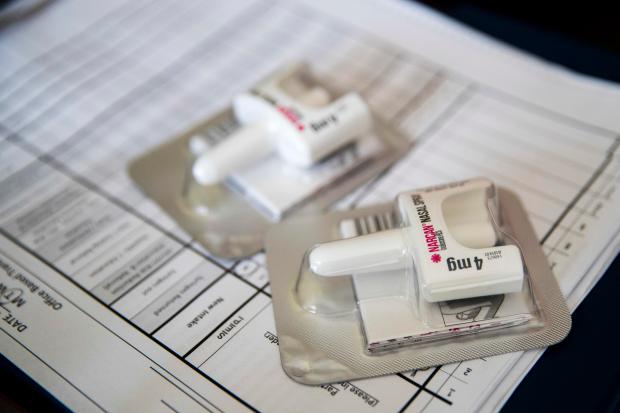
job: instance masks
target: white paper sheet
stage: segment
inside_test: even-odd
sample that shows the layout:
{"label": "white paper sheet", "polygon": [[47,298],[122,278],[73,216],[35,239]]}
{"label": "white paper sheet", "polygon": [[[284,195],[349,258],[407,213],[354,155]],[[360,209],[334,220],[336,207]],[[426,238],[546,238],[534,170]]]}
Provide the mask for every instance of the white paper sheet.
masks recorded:
{"label": "white paper sheet", "polygon": [[3,354],[74,410],[115,411],[386,411],[469,411],[497,409],[541,352],[517,353],[374,379],[321,387],[306,387],[293,382],[281,371],[263,254],[237,262],[217,260],[204,251],[131,184],[125,169],[130,159],[225,105],[234,93],[244,89],[289,58],[304,58],[342,87],[360,90],[380,114],[398,124],[415,140],[413,151],[380,179],[349,196],[342,207],[389,200],[400,190],[483,174],[520,193],[560,283],[573,306],[579,303],[618,251],[620,201],[616,190],[620,168],[617,160],[619,87],[580,77],[526,56],[407,2],[351,1],[278,2],[267,0],[236,2],[107,1],[57,1],[33,18],[7,28],[0,38],[0,155],[0,348]]}

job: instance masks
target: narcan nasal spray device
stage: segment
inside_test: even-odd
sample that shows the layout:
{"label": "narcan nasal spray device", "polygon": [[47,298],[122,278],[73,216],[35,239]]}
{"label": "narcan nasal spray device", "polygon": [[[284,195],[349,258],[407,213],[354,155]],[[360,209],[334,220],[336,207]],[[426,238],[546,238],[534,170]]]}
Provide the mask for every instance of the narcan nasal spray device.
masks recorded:
{"label": "narcan nasal spray device", "polygon": [[129,167],[129,173],[134,182],[193,238],[213,254],[225,258],[247,257],[263,249],[265,232],[277,222],[297,214],[322,211],[361,185],[377,176],[409,150],[412,140],[372,111],[356,91],[341,89],[330,81],[329,72],[318,72],[305,63],[297,61],[284,65],[262,79],[248,91],[234,97],[231,104],[208,116],[133,160]]}
{"label": "narcan nasal spray device", "polygon": [[381,272],[405,268],[408,260],[413,260],[415,272],[422,296],[427,301],[434,302],[515,292],[520,291],[523,284],[524,271],[519,247],[512,244],[497,246],[502,234],[496,222],[497,213],[492,194],[494,187],[491,181],[481,178],[452,185],[402,193],[397,198],[397,207],[402,219],[401,228],[320,244],[309,255],[310,268],[319,276],[340,276],[353,274],[374,273],[380,278]]}
{"label": "narcan nasal spray device", "polygon": [[[242,93],[235,98],[232,105],[235,118],[241,124],[241,128],[223,142],[211,149],[206,150],[198,156],[193,166],[193,173],[195,180],[204,185],[213,185],[225,179],[233,173],[249,166],[272,153],[276,153],[287,163],[303,168],[307,168],[368,132],[372,127],[372,117],[368,107],[362,98],[356,92],[349,92],[332,101],[328,91],[308,78],[298,64],[293,64],[265,80],[248,93]],[[202,146],[195,143],[194,147]]]}
{"label": "narcan nasal spray device", "polygon": [[515,193],[483,177],[400,193],[394,204],[382,204],[288,219],[271,228],[265,241],[274,315],[282,367],[289,377],[303,384],[332,383],[408,371],[552,345],[567,336],[571,323],[568,307],[523,205]]}

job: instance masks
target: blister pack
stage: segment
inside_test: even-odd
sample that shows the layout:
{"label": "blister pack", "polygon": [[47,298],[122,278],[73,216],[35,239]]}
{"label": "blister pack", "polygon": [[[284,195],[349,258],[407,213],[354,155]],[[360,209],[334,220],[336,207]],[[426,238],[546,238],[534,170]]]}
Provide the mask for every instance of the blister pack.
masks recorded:
{"label": "blister pack", "polygon": [[[570,314],[523,207],[516,195],[484,178],[470,180],[399,194],[394,205],[384,205],[291,220],[272,228],[266,240],[267,260],[283,368],[292,379],[306,384],[328,383],[386,374],[551,345],[563,339],[570,329]],[[288,254],[280,254],[285,244]]]}
{"label": "blister pack", "polygon": [[140,188],[199,242],[215,255],[232,258],[250,255],[262,249],[264,234],[271,225],[286,217],[305,211],[319,212],[360,185],[377,175],[407,151],[410,141],[372,113],[358,93],[337,91],[317,79],[305,64],[293,63],[265,78],[252,89],[235,97],[230,107],[139,157],[129,165],[129,174]]}

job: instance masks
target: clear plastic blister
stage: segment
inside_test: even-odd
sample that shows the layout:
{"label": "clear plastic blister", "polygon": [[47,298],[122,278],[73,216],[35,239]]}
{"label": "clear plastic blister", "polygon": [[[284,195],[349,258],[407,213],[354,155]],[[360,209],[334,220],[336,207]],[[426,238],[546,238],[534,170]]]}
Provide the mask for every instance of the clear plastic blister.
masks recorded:
{"label": "clear plastic blister", "polygon": [[[324,383],[384,374],[549,345],[561,340],[570,329],[570,315],[521,204],[512,193],[496,187],[487,179],[476,179],[400,194],[395,204],[344,212],[282,224],[268,235],[267,254],[283,367],[292,378],[304,383]],[[295,242],[294,253],[285,258],[275,254],[281,239],[290,239],[292,232],[304,238]],[[301,364],[307,367],[302,373],[298,368]]]}
{"label": "clear plastic blister", "polygon": [[355,93],[343,93],[321,83],[304,64],[294,63],[267,77],[247,93],[237,97],[228,108],[134,160],[129,167],[129,174],[141,189],[208,250],[218,256],[236,258],[250,255],[262,249],[264,234],[270,226],[284,218],[302,212],[318,212],[378,174],[407,151],[409,143],[405,137],[368,112],[361,98]]}

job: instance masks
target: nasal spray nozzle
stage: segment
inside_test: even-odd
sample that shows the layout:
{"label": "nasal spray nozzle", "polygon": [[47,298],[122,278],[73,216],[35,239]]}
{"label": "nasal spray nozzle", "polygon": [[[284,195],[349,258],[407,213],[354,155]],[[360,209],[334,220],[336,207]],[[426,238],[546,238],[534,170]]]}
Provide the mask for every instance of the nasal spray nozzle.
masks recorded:
{"label": "nasal spray nozzle", "polygon": [[412,261],[424,300],[433,302],[521,291],[524,273],[520,250],[516,245],[497,245],[502,234],[496,226],[497,206],[493,201],[494,186],[489,180],[480,178],[455,184],[413,192],[402,193],[397,198],[398,209],[402,218],[403,227],[367,235],[319,244],[310,252],[309,261],[312,271],[321,276],[340,276],[352,274],[375,273],[379,276],[385,271],[406,268]]}
{"label": "nasal spray nozzle", "polygon": [[[357,93],[348,93],[332,101],[329,92],[311,79],[304,64],[294,64],[268,78],[249,93],[240,94],[233,101],[234,116],[242,127],[215,147],[204,150],[196,149],[201,152],[194,163],[192,173],[197,182],[206,185],[215,184],[223,180],[236,171],[240,170],[275,152],[286,162],[299,167],[307,167],[360,137],[372,128],[372,116],[363,99]],[[193,148],[201,148],[200,143],[190,142]]]}

